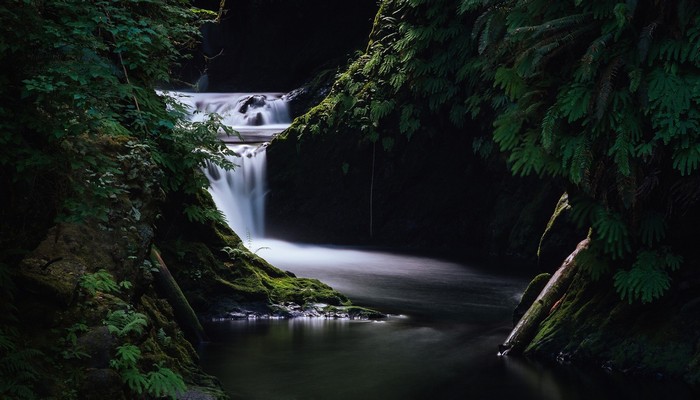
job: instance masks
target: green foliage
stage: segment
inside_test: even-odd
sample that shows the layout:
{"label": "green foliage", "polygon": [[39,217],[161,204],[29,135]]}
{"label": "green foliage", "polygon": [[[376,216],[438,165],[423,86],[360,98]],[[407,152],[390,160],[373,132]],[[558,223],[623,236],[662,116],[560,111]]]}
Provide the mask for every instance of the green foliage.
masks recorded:
{"label": "green foliage", "polygon": [[[619,276],[618,282],[637,282],[617,285],[624,297],[648,301],[666,290],[672,271],[668,268],[636,268],[628,280],[616,274],[637,263],[637,254],[667,247],[673,220],[700,201],[697,179],[682,180],[700,174],[700,34],[700,3],[687,0],[676,2],[622,2],[615,0],[549,2],[542,0],[384,0],[365,54],[360,54],[338,78],[326,101],[295,122],[290,130],[301,137],[342,130],[358,133],[358,140],[382,144],[387,151],[417,135],[430,135],[439,129],[471,136],[473,152],[491,157],[499,149],[513,174],[551,177],[566,184],[572,199],[572,217],[582,227],[591,227],[596,261],[590,271],[595,278]],[[656,274],[658,279],[643,279]]]}
{"label": "green foliage", "polygon": [[149,372],[146,376],[146,388],[149,394],[158,397],[164,397],[166,396],[172,399],[175,399],[177,394],[185,391],[186,389],[185,383],[180,375],[175,373],[170,369],[162,366],[162,364],[157,364],[153,366],[157,369]]}
{"label": "green foliage", "polygon": [[[149,1],[145,0],[101,0],[87,3],[79,0],[52,0],[37,2],[10,0],[0,10],[0,58],[9,60],[0,76],[0,93],[5,100],[0,107],[0,129],[0,167],[15,181],[36,181],[59,182],[55,207],[62,221],[78,221],[94,218],[106,223],[110,217],[110,203],[127,194],[130,189],[121,183],[131,172],[152,166],[162,172],[152,180],[166,192],[181,190],[192,193],[206,185],[206,179],[192,175],[210,155],[228,151],[217,137],[221,122],[214,119],[199,124],[181,123],[182,109],[153,89],[168,82],[172,68],[182,57],[180,52],[197,44],[199,16],[182,0]],[[103,151],[102,145],[122,148],[122,154],[115,160],[114,151]],[[213,156],[215,162],[225,164],[222,157]]]}
{"label": "green foliage", "polygon": [[245,250],[240,248],[234,248],[227,246],[225,246],[220,250],[226,253],[231,259],[232,260],[241,259],[247,257],[249,253]]}
{"label": "green foliage", "polygon": [[79,347],[77,342],[78,334],[83,333],[88,331],[88,326],[81,322],[73,325],[67,328],[65,337],[60,339],[59,342],[63,348],[61,352],[62,357],[67,360],[72,359],[78,359],[87,358],[90,356]]}
{"label": "green foliage", "polygon": [[0,263],[0,398],[24,400],[32,400],[40,397],[34,392],[35,385],[41,377],[41,372],[37,366],[37,361],[45,357],[43,353],[35,349],[25,346],[20,332],[14,325],[17,320],[16,314],[17,310],[13,304],[15,286],[10,274],[9,268],[5,263]]}
{"label": "green foliage", "polygon": [[625,300],[647,302],[659,297],[670,287],[670,273],[681,262],[677,257],[666,263],[664,243],[672,214],[656,210],[674,210],[670,186],[656,184],[660,172],[669,182],[697,173],[700,166],[700,113],[696,110],[700,100],[699,50],[700,5],[695,2],[619,2],[611,0],[553,3],[541,1],[507,0],[496,2],[463,0],[459,9],[477,14],[471,37],[483,62],[472,66],[471,73],[478,73],[509,100],[496,102],[494,93],[481,97],[482,107],[490,106],[495,114],[493,139],[507,156],[513,173],[547,175],[567,179],[576,195],[572,200],[572,217],[582,226],[591,226],[597,259],[610,260],[590,264],[606,266],[590,270],[596,279],[610,269],[609,265],[633,265],[629,270],[618,267],[614,275],[615,286]]}
{"label": "green foliage", "polygon": [[141,350],[136,346],[129,343],[125,343],[117,348],[116,355],[110,362],[110,366],[118,371],[127,387],[135,394],[140,395],[147,394],[157,398],[168,397],[174,400],[178,394],[186,391],[186,386],[181,376],[162,364],[154,364],[154,370],[144,373],[139,369],[138,364],[142,355]]}
{"label": "green foliage", "polygon": [[172,341],[171,337],[167,335],[163,328],[162,327],[158,330],[157,334],[157,338],[160,343],[165,345],[169,345]]}
{"label": "green foliage", "polygon": [[[117,347],[114,357],[110,361],[110,366],[118,371],[123,381],[132,393],[140,396],[146,394],[157,398],[166,397],[175,399],[178,393],[183,393],[186,389],[182,376],[160,364],[154,365],[154,370],[144,372],[139,365],[142,358],[142,350],[136,345],[129,341],[129,334],[142,335],[148,324],[147,317],[143,314],[130,310],[117,310],[109,312],[104,322],[110,333],[125,341]],[[157,334],[159,341],[165,344],[171,340],[161,328]]]}
{"label": "green foliage", "polygon": [[141,357],[141,351],[137,346],[127,343],[117,347],[116,357],[110,361],[110,367],[117,369],[127,369],[135,367],[137,362]]}
{"label": "green foliage", "polygon": [[191,222],[196,222],[205,223],[213,221],[216,222],[225,223],[225,219],[222,211],[215,209],[207,207],[203,207],[198,205],[188,204],[183,208],[183,212],[187,219]]}
{"label": "green foliage", "polygon": [[109,272],[103,269],[96,271],[98,272],[83,275],[80,280],[80,285],[89,295],[94,296],[97,292],[110,293],[115,293],[120,291],[120,287]]}
{"label": "green foliage", "polygon": [[638,254],[635,262],[630,270],[619,270],[615,273],[614,282],[616,288],[623,299],[631,303],[635,300],[639,299],[643,303],[648,303],[658,298],[670,287],[671,281],[665,269],[675,270],[681,266],[682,258],[669,252],[663,253],[659,251],[645,250]]}
{"label": "green foliage", "polygon": [[21,349],[16,345],[18,338],[7,335],[7,331],[0,331],[0,342],[4,342],[0,348],[0,394],[3,398],[22,399],[34,399],[38,398],[33,389],[34,384],[39,380],[40,374],[34,364],[36,359],[45,356],[40,351],[32,349]]}
{"label": "green foliage", "polygon": [[144,330],[148,324],[148,320],[146,315],[130,310],[115,310],[108,313],[106,318],[103,322],[106,327],[108,328],[109,332],[120,337],[125,337],[132,333],[139,335],[143,334]]}

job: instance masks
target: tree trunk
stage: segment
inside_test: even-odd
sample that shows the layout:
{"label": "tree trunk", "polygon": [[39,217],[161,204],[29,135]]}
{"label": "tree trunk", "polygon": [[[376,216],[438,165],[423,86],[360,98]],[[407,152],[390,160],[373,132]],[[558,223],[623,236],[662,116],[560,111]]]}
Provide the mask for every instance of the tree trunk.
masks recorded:
{"label": "tree trunk", "polygon": [[174,314],[178,323],[189,340],[195,343],[200,343],[208,340],[208,339],[197,317],[183,293],[171,274],[156,248],[152,246],[150,257],[152,262],[158,270],[154,275],[155,282],[158,288],[163,291],[169,303],[173,308]]}
{"label": "tree trunk", "polygon": [[561,299],[568,289],[576,271],[576,258],[581,251],[588,248],[590,241],[589,237],[579,243],[576,248],[566,259],[552,277],[525,314],[523,316],[503,344],[499,346],[499,351],[501,355],[522,353],[534,337],[540,324],[549,314],[555,304]]}

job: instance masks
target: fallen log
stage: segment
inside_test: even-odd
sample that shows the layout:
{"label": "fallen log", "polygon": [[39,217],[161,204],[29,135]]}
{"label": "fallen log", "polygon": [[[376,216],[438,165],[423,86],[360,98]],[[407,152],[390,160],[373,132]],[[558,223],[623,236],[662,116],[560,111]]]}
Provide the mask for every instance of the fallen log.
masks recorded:
{"label": "fallen log", "polygon": [[539,325],[550,313],[553,308],[561,299],[568,289],[575,274],[576,268],[576,260],[579,253],[588,247],[591,239],[587,238],[579,243],[576,248],[565,260],[548,282],[533,303],[525,313],[514,328],[504,343],[499,346],[499,354],[501,355],[522,353],[536,335]]}
{"label": "fallen log", "polygon": [[151,261],[158,270],[154,275],[154,279],[157,286],[163,293],[172,307],[174,312],[175,318],[188,339],[192,342],[199,343],[207,341],[208,339],[200,322],[180,288],[165,264],[156,248],[152,246],[150,255]]}

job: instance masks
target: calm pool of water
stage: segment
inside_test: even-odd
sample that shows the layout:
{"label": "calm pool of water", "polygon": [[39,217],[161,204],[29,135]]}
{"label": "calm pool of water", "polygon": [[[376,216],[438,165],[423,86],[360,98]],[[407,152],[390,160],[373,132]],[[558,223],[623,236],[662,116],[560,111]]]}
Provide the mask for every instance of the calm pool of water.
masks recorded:
{"label": "calm pool of water", "polygon": [[238,321],[213,322],[206,325],[211,341],[200,348],[202,365],[207,372],[217,376],[234,399],[359,399],[363,400],[460,399],[693,399],[684,386],[645,380],[638,381],[606,375],[600,370],[585,371],[565,366],[550,367],[520,359],[497,356],[497,347],[511,330],[511,313],[527,283],[526,279],[493,274],[464,265],[414,256],[340,248],[295,245],[276,241],[261,241],[252,245],[263,248],[257,253],[278,267],[293,272],[298,276],[318,278],[349,296],[357,304],[367,305],[392,314],[386,321],[360,321],[313,319]]}

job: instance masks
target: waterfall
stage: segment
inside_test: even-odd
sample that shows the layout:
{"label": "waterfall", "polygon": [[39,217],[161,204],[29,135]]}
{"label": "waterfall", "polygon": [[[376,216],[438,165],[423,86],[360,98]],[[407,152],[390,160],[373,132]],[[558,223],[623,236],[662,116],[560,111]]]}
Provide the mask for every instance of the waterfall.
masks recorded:
{"label": "waterfall", "polygon": [[233,170],[225,170],[209,162],[204,171],[210,183],[209,191],[218,207],[223,213],[231,228],[245,241],[248,237],[258,238],[264,236],[264,221],[266,186],[266,143],[256,145],[240,144],[228,144],[236,155],[226,157],[237,167]]}
{"label": "waterfall", "polygon": [[223,213],[229,225],[243,240],[245,244],[249,244],[251,238],[260,238],[264,236],[265,197],[267,192],[266,163],[266,148],[269,140],[290,125],[290,118],[286,100],[278,93],[198,93],[164,92],[181,102],[190,113],[190,119],[195,122],[205,120],[208,114],[216,113],[220,115],[223,123],[238,131],[243,138],[222,136],[235,155],[226,157],[237,167],[229,171],[207,162],[204,172],[210,183],[209,191],[218,207]]}
{"label": "waterfall", "polygon": [[[281,93],[204,93],[176,92],[172,91],[163,93],[172,97],[185,106],[189,113],[191,122],[201,122],[207,119],[209,114],[216,113],[222,117],[222,123],[232,128],[240,133],[246,143],[255,143],[269,141],[275,135],[288,127],[291,121],[287,104]],[[221,135],[222,140],[229,142],[238,142],[242,141],[236,136]]]}

